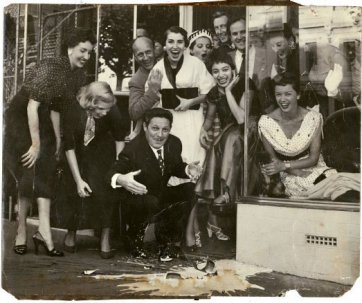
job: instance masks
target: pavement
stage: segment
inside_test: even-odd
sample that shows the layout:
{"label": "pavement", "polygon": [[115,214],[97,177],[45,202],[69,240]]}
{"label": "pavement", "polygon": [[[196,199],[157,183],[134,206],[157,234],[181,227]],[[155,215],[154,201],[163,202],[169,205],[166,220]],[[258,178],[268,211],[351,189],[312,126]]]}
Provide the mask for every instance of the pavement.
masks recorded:
{"label": "pavement", "polygon": [[[11,251],[16,230],[16,222],[3,219],[2,282],[2,287],[18,299],[52,299],[75,300],[90,299],[181,298],[208,298],[212,296],[235,296],[270,297],[283,296],[286,291],[296,289],[302,297],[337,297],[343,295],[351,286],[325,281],[304,278],[276,272],[271,269],[259,268],[244,264],[240,264],[234,260],[235,252],[233,240],[226,244],[216,240],[207,242],[204,238],[205,247],[198,253],[186,254],[186,260],[176,259],[170,262],[165,263],[158,261],[156,257],[149,259],[138,259],[129,257],[123,247],[122,243],[112,243],[117,250],[115,258],[106,260],[99,258],[98,238],[90,236],[86,233],[77,236],[77,252],[73,254],[66,253],[65,257],[60,258],[50,257],[43,252],[38,255],[34,255],[34,247],[30,240],[32,235],[36,230],[36,224],[29,224],[28,233],[28,254],[21,256]],[[194,268],[195,262],[207,256],[216,263],[216,272],[211,275]],[[59,229],[53,229],[53,235],[56,248],[60,248],[66,231]]]}

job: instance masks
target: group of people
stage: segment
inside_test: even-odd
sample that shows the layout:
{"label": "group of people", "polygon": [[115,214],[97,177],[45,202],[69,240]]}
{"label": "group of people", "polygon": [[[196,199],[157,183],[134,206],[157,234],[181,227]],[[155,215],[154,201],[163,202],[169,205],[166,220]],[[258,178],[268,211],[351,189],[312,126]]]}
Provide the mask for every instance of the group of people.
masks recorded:
{"label": "group of people", "polygon": [[[347,192],[359,192],[360,174],[340,173],[326,165],[321,154],[323,120],[321,114],[298,105],[300,94],[298,75],[289,71],[294,68],[286,58],[295,55],[294,51],[281,50],[284,41],[270,39],[277,58],[268,70],[266,65],[265,50],[256,43],[246,45],[245,35],[246,25],[243,18],[230,20],[224,12],[218,12],[212,17],[218,44],[209,30],[198,30],[189,35],[182,27],[172,26],[166,30],[163,43],[164,56],[156,60],[154,43],[150,37],[141,34],[134,41],[132,47],[134,58],[139,66],[129,83],[129,114],[136,126],[125,141],[129,127],[118,110],[112,90],[106,82],[94,82],[86,84],[83,69],[95,45],[95,38],[89,30],[77,29],[67,38],[64,57],[43,60],[29,75],[22,88],[10,103],[5,116],[5,163],[17,182],[18,190],[18,227],[13,251],[21,255],[27,252],[26,216],[33,196],[37,199],[39,214],[39,230],[32,236],[36,253],[40,244],[50,256],[64,256],[63,252],[54,248],[50,226],[50,205],[54,195],[58,159],[65,155],[66,161],[64,168],[66,199],[70,209],[63,249],[71,253],[76,252],[76,237],[82,205],[86,204],[95,229],[100,229],[100,256],[107,259],[115,255],[110,245],[112,219],[120,202],[124,213],[128,246],[132,256],[146,258],[149,254],[144,245],[144,235],[149,224],[155,223],[155,236],[160,248],[159,259],[166,262],[180,255],[182,245],[194,250],[203,246],[198,216],[200,201],[208,203],[206,231],[209,237],[215,236],[220,242],[231,239],[221,227],[217,214],[224,209],[232,207],[241,196],[256,192],[261,172],[265,176],[279,176],[287,197],[336,199]],[[270,159],[259,168],[255,157],[264,148]],[[246,139],[248,148],[247,168],[245,173],[244,151]],[[271,97],[261,98],[265,89],[272,93]],[[245,53],[249,52],[248,70],[246,71]],[[249,88],[244,86],[248,77]]]}

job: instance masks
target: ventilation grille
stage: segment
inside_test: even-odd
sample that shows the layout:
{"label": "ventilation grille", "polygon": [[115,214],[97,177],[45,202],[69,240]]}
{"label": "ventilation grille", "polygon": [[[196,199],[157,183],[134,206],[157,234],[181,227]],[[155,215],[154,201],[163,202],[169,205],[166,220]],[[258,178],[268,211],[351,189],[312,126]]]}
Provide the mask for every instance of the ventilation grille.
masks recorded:
{"label": "ventilation grille", "polygon": [[337,246],[337,238],[335,237],[318,236],[314,235],[306,235],[306,242],[309,244],[315,245],[330,246]]}

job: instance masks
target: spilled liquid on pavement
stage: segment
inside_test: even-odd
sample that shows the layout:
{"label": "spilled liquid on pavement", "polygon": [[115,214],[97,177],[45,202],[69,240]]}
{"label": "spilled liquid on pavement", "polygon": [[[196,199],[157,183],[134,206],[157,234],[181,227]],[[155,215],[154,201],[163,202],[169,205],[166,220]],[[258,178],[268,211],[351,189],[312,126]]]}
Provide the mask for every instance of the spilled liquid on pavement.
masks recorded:
{"label": "spilled liquid on pavement", "polygon": [[246,278],[261,272],[271,272],[272,270],[260,267],[245,264],[232,260],[219,260],[215,262],[217,275],[209,275],[192,267],[179,267],[175,269],[171,268],[169,272],[178,273],[170,278],[166,279],[166,273],[132,274],[110,275],[95,275],[93,278],[105,280],[112,279],[118,279],[123,282],[119,285],[120,293],[124,295],[135,295],[147,292],[147,296],[207,296],[215,292],[230,294],[236,291],[244,291],[250,288],[258,288],[263,290],[264,288],[258,285],[249,283]]}

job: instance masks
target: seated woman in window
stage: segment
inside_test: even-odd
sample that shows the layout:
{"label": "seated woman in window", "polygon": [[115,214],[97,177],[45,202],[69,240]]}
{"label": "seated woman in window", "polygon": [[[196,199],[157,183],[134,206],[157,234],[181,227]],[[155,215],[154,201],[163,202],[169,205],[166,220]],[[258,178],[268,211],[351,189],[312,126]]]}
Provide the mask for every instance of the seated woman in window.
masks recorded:
{"label": "seated woman in window", "polygon": [[[204,166],[204,171],[195,188],[196,193],[203,198],[213,200],[213,206],[221,208],[227,205],[232,205],[243,192],[244,127],[245,115],[244,79],[240,79],[240,75],[235,75],[235,66],[230,56],[221,52],[215,51],[209,57],[208,68],[216,82],[216,86],[211,89],[207,96],[208,106],[207,115],[200,134],[200,143],[208,150]],[[221,134],[211,141],[207,132],[210,128],[213,120],[216,113],[218,113],[221,124]],[[229,238],[221,232],[221,228],[217,226],[217,222],[210,222],[210,216],[207,228],[210,238],[214,233],[219,240],[225,240]],[[256,123],[254,119],[250,118],[250,139],[249,143],[252,150],[257,146],[252,138],[255,137]],[[255,150],[249,154],[255,154]]]}
{"label": "seated woman in window", "polygon": [[297,78],[291,74],[285,73],[284,75],[276,76],[273,80],[273,87],[278,108],[267,115],[263,115],[259,121],[259,133],[265,149],[270,156],[271,162],[262,165],[262,173],[269,176],[280,173],[281,180],[285,187],[285,194],[290,197],[312,199],[330,199],[334,200],[338,197],[349,191],[360,191],[360,174],[346,173],[337,173],[336,169],[329,168],[325,163],[321,151],[322,132],[323,122],[321,114],[312,110],[308,110],[298,105],[299,95],[299,84]]}

